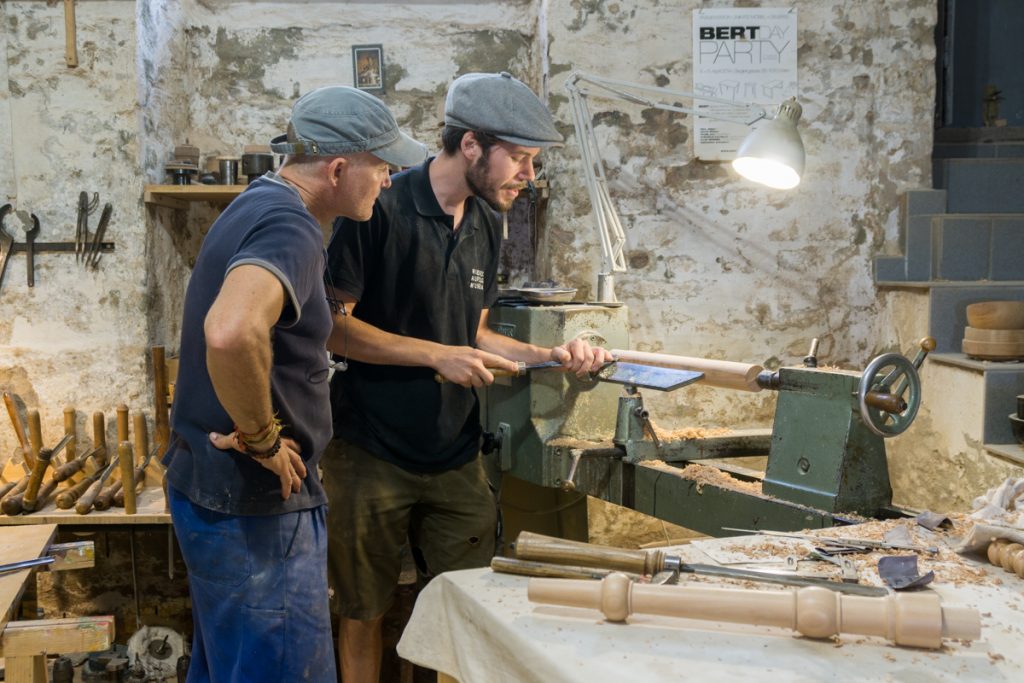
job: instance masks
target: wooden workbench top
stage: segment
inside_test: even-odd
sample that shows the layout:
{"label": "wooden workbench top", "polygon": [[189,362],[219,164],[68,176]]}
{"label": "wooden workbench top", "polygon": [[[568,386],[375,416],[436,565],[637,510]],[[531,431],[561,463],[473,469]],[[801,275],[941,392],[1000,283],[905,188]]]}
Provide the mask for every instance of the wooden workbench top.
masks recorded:
{"label": "wooden workbench top", "polygon": [[136,524],[170,524],[170,514],[166,511],[163,490],[159,487],[146,487],[137,495],[137,514],[128,516],[123,508],[113,507],[105,511],[92,511],[85,515],[78,515],[74,509],[64,510],[57,509],[52,500],[39,510],[30,514],[10,516],[0,514],[0,526],[52,524],[67,525],[113,525]]}
{"label": "wooden workbench top", "polygon": [[[57,526],[53,524],[36,524],[31,526],[0,529],[0,562],[7,564],[35,559],[44,555],[56,532]],[[14,607],[24,591],[26,581],[34,569],[29,568],[0,574],[0,633],[2,633],[11,616]]]}

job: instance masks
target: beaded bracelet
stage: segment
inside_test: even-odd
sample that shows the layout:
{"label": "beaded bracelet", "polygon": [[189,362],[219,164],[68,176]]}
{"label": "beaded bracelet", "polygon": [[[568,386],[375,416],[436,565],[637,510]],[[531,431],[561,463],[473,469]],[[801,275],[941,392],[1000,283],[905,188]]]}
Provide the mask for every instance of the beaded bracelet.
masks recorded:
{"label": "beaded bracelet", "polygon": [[256,451],[249,448],[247,444],[242,444],[242,447],[246,454],[255,459],[260,460],[268,459],[272,457],[280,450],[282,443],[279,431],[272,445],[266,451]]}

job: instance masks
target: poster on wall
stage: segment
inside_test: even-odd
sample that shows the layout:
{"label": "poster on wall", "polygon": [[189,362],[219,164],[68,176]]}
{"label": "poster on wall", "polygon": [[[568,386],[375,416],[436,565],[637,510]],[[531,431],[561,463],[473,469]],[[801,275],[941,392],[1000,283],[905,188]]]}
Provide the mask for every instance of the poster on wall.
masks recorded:
{"label": "poster on wall", "polygon": [[[696,111],[742,118],[742,109],[727,103],[753,103],[761,106],[772,116],[780,102],[797,95],[797,12],[795,8],[714,8],[693,10],[693,89],[695,94],[729,101],[724,103],[695,102]],[[751,129],[746,125],[713,119],[697,114],[694,124],[694,155],[701,160],[732,160],[739,145]]]}

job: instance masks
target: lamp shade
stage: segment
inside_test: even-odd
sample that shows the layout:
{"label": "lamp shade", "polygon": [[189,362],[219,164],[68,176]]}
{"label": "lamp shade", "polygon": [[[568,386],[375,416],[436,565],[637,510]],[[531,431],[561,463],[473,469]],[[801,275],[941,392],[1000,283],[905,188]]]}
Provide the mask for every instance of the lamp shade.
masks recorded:
{"label": "lamp shade", "polygon": [[782,103],[776,116],[757,127],[742,142],[732,163],[734,169],[745,178],[776,189],[791,189],[799,184],[804,169],[805,155],[803,144],[796,127],[803,110],[794,98]]}

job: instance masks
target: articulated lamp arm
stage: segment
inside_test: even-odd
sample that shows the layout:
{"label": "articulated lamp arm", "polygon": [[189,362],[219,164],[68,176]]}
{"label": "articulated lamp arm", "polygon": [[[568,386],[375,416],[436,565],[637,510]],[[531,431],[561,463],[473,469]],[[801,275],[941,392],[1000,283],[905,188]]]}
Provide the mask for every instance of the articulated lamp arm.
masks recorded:
{"label": "articulated lamp arm", "polygon": [[[615,273],[626,272],[624,253],[625,235],[617,212],[610,198],[605,170],[592,123],[592,117],[587,100],[589,95],[621,100],[657,109],[702,115],[708,118],[750,125],[769,117],[765,109],[757,105],[573,72],[566,82],[583,168],[584,182],[588,192],[601,245],[602,260],[598,278],[597,300],[603,302],[617,302],[614,287]],[[754,138],[756,131],[741,144],[734,166],[741,174],[758,182],[778,187],[792,187],[798,182],[803,170],[803,146],[795,127],[800,115],[800,106],[793,99],[781,105],[778,116],[764,125],[767,134]],[[680,98],[716,103],[729,107],[733,112],[703,112],[677,104]],[[787,150],[776,155],[774,140],[780,134],[786,137]],[[767,155],[772,159],[766,169],[761,158],[767,148],[763,140],[769,136]],[[789,173],[783,182],[773,182],[773,176],[781,171]]]}

